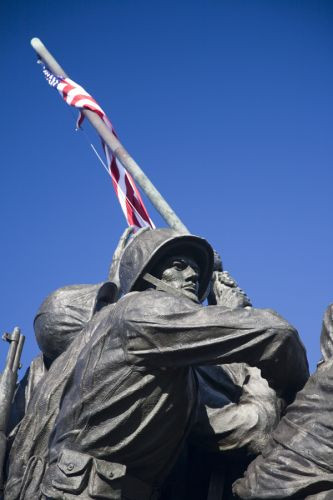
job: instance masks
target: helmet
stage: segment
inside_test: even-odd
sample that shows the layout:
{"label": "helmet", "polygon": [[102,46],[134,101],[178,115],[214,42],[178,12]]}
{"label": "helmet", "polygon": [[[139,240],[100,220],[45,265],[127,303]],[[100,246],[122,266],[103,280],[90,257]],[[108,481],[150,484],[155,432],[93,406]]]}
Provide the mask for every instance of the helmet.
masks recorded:
{"label": "helmet", "polygon": [[136,290],[142,290],[147,286],[142,278],[145,273],[149,272],[165,258],[171,257],[177,255],[183,255],[191,257],[197,264],[200,270],[199,281],[199,288],[198,297],[200,301],[205,299],[207,290],[212,276],[214,257],[213,250],[209,243],[204,239],[199,237],[187,234],[182,234],[173,229],[167,228],[160,229],[148,230],[139,232],[130,242],[124,251],[121,259],[119,273],[121,289],[123,294]]}
{"label": "helmet", "polygon": [[73,285],[60,288],[50,294],[44,301],[40,307],[34,320],[34,327],[36,339],[39,347],[45,357],[52,361],[65,351],[74,339],[82,330],[96,312],[104,306],[113,302],[116,295],[116,286],[111,282],[107,282],[93,285]]}

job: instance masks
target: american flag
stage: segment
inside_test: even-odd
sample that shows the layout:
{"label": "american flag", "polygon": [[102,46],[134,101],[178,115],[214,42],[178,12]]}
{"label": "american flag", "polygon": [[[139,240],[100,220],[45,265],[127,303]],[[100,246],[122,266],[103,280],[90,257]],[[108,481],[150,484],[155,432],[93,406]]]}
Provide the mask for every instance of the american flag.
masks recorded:
{"label": "american flag", "polygon": [[[114,188],[128,224],[140,228],[148,226],[154,228],[154,224],[150,218],[137,188],[131,175],[128,173],[119,160],[101,137],[102,146],[107,160],[107,164]],[[105,113],[92,96],[88,93],[79,85],[68,77],[55,76],[48,68],[44,66],[43,73],[49,85],[56,88],[68,105],[73,106],[79,109],[88,109],[98,114],[105,124],[116,137],[118,137],[110,121]],[[80,112],[77,122],[77,127],[80,127],[85,116]]]}

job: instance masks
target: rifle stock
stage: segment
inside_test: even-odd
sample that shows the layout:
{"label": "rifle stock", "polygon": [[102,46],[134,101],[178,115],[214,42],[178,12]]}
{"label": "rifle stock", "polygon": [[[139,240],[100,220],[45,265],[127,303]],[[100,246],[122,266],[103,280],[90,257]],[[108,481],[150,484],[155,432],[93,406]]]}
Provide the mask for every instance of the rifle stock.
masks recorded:
{"label": "rifle stock", "polygon": [[25,338],[20,332],[19,328],[15,327],[12,334],[5,333],[2,338],[10,343],[5,368],[1,375],[0,382],[0,497],[2,493],[4,480],[4,465],[6,453],[7,437],[7,429],[11,406],[16,386],[18,369],[20,368],[20,359]]}

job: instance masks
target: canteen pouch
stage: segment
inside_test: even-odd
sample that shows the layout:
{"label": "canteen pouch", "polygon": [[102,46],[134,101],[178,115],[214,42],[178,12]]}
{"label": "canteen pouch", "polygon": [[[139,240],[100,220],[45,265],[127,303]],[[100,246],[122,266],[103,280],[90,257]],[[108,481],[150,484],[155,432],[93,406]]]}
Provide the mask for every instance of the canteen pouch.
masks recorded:
{"label": "canteen pouch", "polygon": [[118,463],[110,462],[98,459],[93,459],[88,489],[89,496],[94,499],[121,500],[124,480],[126,473],[126,466]]}

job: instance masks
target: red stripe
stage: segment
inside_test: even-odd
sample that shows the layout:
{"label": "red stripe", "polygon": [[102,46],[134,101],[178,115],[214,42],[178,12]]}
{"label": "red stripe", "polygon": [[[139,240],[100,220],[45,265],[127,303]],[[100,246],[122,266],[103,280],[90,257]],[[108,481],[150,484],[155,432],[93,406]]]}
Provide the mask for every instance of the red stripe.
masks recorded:
{"label": "red stripe", "polygon": [[67,96],[69,92],[69,91],[75,88],[74,86],[68,83],[64,80],[62,81],[67,84],[65,86],[61,91],[63,95],[63,96],[65,100]]}
{"label": "red stripe", "polygon": [[[121,168],[124,169],[124,177],[126,190],[125,194],[126,210],[126,216],[128,224],[138,227],[143,227],[144,224],[138,218],[137,214],[149,225],[153,227],[147,211],[145,207],[140,194],[131,176],[121,164]],[[117,135],[111,123],[103,111],[97,108],[98,104],[92,96],[83,94],[79,94],[72,99],[70,105],[75,107],[89,109],[97,113],[103,120],[106,125],[117,138]],[[109,167],[114,188],[119,200],[118,189],[120,173],[116,160],[111,151],[101,138],[104,152],[109,151],[110,163]],[[70,91],[77,88],[75,85],[68,83],[64,78],[61,83],[65,83],[65,87],[61,91],[64,99],[67,103],[67,98]],[[77,104],[81,99],[85,99],[91,102],[78,107]],[[81,114],[77,123],[79,127],[83,120],[83,115]]]}
{"label": "red stripe", "polygon": [[130,173],[126,171],[126,175],[131,183],[131,186],[134,192],[135,202],[135,206],[138,207],[138,210],[143,219],[150,224],[150,219],[140,194]]}
{"label": "red stripe", "polygon": [[79,100],[84,99],[91,101],[91,106],[98,106],[97,102],[92,98],[83,94],[78,94],[72,99],[71,104],[72,106],[76,106],[76,104]]}
{"label": "red stripe", "polygon": [[[128,197],[132,205],[138,213],[143,220],[150,224],[150,222],[148,214],[145,208],[141,199],[138,199],[131,183],[130,184],[129,175],[127,171],[125,177],[126,193],[126,197]],[[133,210],[131,206],[131,211]]]}
{"label": "red stripe", "polygon": [[92,106],[88,105],[90,104],[85,104],[82,108],[91,110],[92,111],[99,115],[103,120],[104,115],[105,114],[101,111]]}
{"label": "red stripe", "polygon": [[[142,227],[142,223],[140,223],[138,218],[135,212],[136,209],[138,213],[146,222],[149,222],[149,217],[146,218],[141,216],[142,208],[135,197],[135,193],[128,179],[128,174],[125,170],[125,182],[126,190],[125,195],[126,213],[126,217],[129,225],[134,225],[138,227]],[[118,186],[120,175],[119,168],[116,161],[115,157],[112,155],[111,165],[110,168],[112,176],[112,182],[115,190],[118,196]],[[104,148],[108,146],[104,146]]]}
{"label": "red stripe", "polygon": [[120,171],[119,173],[118,167],[115,159],[113,155],[112,158],[111,163],[110,168],[109,166],[112,176],[112,182],[118,197],[118,184],[120,176]]}

